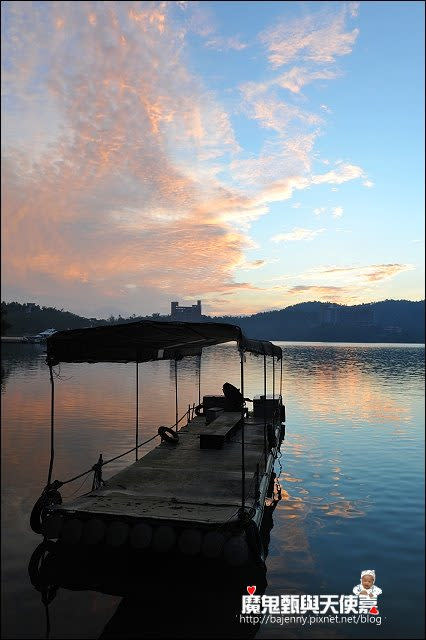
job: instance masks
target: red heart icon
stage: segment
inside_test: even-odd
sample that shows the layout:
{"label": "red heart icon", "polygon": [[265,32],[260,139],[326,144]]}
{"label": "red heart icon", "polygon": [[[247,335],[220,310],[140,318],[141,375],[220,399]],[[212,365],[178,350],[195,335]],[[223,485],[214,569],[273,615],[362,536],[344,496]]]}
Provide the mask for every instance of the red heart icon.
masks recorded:
{"label": "red heart icon", "polygon": [[254,594],[256,590],[256,586],[247,586],[247,590],[249,594],[249,595],[253,595]]}
{"label": "red heart icon", "polygon": [[370,613],[376,615],[378,613],[378,609],[374,606],[370,609]]}

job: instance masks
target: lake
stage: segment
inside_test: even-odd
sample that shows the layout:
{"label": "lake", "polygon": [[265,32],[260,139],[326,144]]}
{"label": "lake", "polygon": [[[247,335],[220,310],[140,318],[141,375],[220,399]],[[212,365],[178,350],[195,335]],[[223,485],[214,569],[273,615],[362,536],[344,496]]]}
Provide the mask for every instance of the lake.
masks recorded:
{"label": "lake", "polygon": [[[376,569],[376,583],[384,592],[378,597],[381,623],[308,625],[267,623],[243,634],[259,638],[423,638],[424,528],[424,345],[394,344],[278,343],[283,349],[283,399],[287,410],[286,433],[276,471],[282,487],[282,499],[274,510],[267,563],[267,595],[298,594],[351,594],[364,569]],[[40,539],[29,527],[29,514],[46,482],[49,462],[50,386],[43,346],[2,344],[2,535],[3,601],[2,634],[4,638],[45,638],[46,612],[39,593],[29,581],[27,565]],[[102,451],[104,460],[134,447],[135,401],[135,364],[65,364],[55,380],[56,408],[56,442],[53,478],[65,480],[92,466]],[[49,607],[50,638],[164,637],[197,637],[195,618],[202,619],[203,602],[214,597],[200,584],[170,572],[169,579],[157,587],[160,615],[142,601],[102,593],[59,588]],[[140,441],[155,435],[158,426],[174,424],[174,363],[156,362],[140,365]],[[219,393],[225,380],[239,386],[239,357],[234,345],[228,344],[205,349],[201,367],[201,395]],[[179,414],[198,399],[197,358],[179,361]],[[263,394],[263,359],[247,354],[245,396]],[[227,637],[229,614],[220,603],[226,602],[227,587],[225,579],[218,597],[215,637]],[[133,453],[104,468],[105,479],[134,461]],[[63,498],[79,490],[82,480],[62,488]],[[184,595],[185,608],[176,616],[176,600]],[[268,392],[272,392],[272,367],[268,364]],[[141,573],[141,584],[150,584],[150,576]],[[170,631],[169,611],[173,611],[173,636]],[[146,452],[157,444],[156,440],[142,449]],[[80,489],[88,491],[91,478]],[[204,636],[209,634],[206,618]]]}

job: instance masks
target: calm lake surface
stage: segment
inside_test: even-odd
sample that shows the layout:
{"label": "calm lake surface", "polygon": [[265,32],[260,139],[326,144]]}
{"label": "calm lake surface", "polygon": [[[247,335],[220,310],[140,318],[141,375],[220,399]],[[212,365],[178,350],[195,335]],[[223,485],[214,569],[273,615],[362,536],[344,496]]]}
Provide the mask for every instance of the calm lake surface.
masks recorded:
{"label": "calm lake surface", "polygon": [[[382,624],[312,626],[265,624],[256,631],[256,638],[423,638],[424,529],[423,510],[424,483],[424,345],[307,344],[279,343],[283,350],[283,396],[287,411],[286,435],[276,467],[284,491],[275,511],[270,535],[266,594],[351,594],[365,568],[376,570],[376,583],[383,591],[378,603]],[[43,348],[37,345],[2,345],[2,498],[3,638],[44,638],[46,631],[46,617],[40,594],[30,583],[27,567],[32,553],[41,540],[29,527],[29,513],[46,482],[49,460],[50,386]],[[65,480],[94,465],[101,451],[105,460],[134,446],[135,400],[135,364],[69,364],[63,365],[56,383],[56,452],[53,478]],[[52,638],[144,637],[146,628],[153,626],[152,613],[140,601],[136,607],[125,607],[120,597],[89,591],[59,589],[49,608]],[[140,365],[140,441],[156,433],[158,426],[174,423],[174,364],[167,361]],[[203,585],[189,582],[184,575],[171,575],[162,588],[164,615],[156,618],[157,637],[197,637],[191,625],[192,611],[203,609]],[[206,349],[202,357],[201,394],[219,393],[225,380],[239,386],[239,356],[233,344]],[[190,358],[179,363],[179,414],[198,399],[196,358]],[[245,396],[263,393],[263,359],[247,355]],[[185,592],[186,606],[173,621],[174,636],[166,635],[164,624],[169,610],[167,603],[179,591]],[[134,461],[133,454],[104,467],[105,479]],[[215,636],[227,637],[227,618],[218,605]],[[103,631],[114,616],[121,630],[110,636]],[[126,616],[134,618],[137,610],[136,633],[130,634]],[[80,481],[63,487],[64,498],[78,489]],[[149,576],[141,574],[141,583],[149,582]],[[272,391],[270,366],[268,391]],[[89,490],[89,479],[80,491]],[[144,451],[158,444],[155,440]]]}

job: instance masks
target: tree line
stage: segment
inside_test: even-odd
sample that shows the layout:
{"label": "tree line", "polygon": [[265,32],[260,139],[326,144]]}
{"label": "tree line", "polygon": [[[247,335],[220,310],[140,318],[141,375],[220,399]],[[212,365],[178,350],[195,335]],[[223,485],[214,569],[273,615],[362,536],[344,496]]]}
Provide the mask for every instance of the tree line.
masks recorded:
{"label": "tree line", "polygon": [[[293,305],[279,310],[262,312],[248,316],[230,316],[216,317],[202,316],[201,321],[210,321],[224,322],[239,325],[249,337],[277,340],[312,341],[392,342],[424,342],[424,301],[415,302],[404,300],[386,300],[379,302],[349,306],[319,302],[310,302]],[[1,335],[32,335],[50,328],[61,330],[93,327],[132,322],[144,319],[170,321],[170,316],[150,317],[133,315],[129,317],[111,316],[107,319],[87,318],[62,309],[39,305],[35,303],[1,302]]]}

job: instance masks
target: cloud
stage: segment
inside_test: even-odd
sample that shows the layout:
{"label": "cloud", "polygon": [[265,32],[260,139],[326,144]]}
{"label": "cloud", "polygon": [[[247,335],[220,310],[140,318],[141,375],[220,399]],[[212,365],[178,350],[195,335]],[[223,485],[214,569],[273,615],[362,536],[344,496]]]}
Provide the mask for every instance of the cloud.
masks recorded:
{"label": "cloud", "polygon": [[[211,10],[196,3],[83,2],[79,3],[50,3],[48,12],[42,3],[6,3],[7,19],[4,40],[4,117],[8,120],[4,138],[3,179],[8,188],[3,191],[3,274],[6,297],[36,299],[96,316],[96,309],[120,309],[124,312],[141,312],[167,308],[170,296],[219,299],[237,294],[241,305],[241,293],[260,305],[259,287],[235,279],[237,269],[261,269],[271,260],[244,260],[245,250],[256,247],[248,232],[252,222],[269,213],[269,204],[290,199],[297,192],[322,183],[338,184],[367,176],[359,166],[341,163],[324,175],[313,171],[314,148],[326,111],[311,114],[297,95],[308,82],[332,79],[339,75],[330,60],[323,69],[306,55],[316,49],[314,39],[298,51],[302,60],[265,81],[242,86],[243,104],[239,113],[251,118],[261,131],[263,144],[258,155],[242,149],[233,128],[233,112],[189,69],[187,42],[189,32],[204,37],[206,46],[242,50],[246,45],[236,37],[220,37]],[[325,230],[292,229],[280,241],[311,239]],[[343,47],[334,45],[334,59]],[[329,29],[339,32],[329,19]],[[290,92],[283,101],[282,88]]]}
{"label": "cloud", "polygon": [[[334,70],[310,70],[304,67],[299,67],[295,66],[275,79],[275,84],[294,93],[299,93],[304,86],[316,80],[324,80],[335,79],[340,75],[338,71]],[[321,105],[322,109],[330,114],[330,110],[325,105]]]}
{"label": "cloud", "polygon": [[[261,40],[269,52],[269,61],[274,68],[288,64],[296,59],[317,64],[335,62],[336,58],[350,53],[360,31],[356,28],[350,31],[345,31],[345,22],[348,8],[344,6],[336,13],[325,10],[290,21],[286,20],[267,30],[261,35]],[[351,13],[355,13],[353,7]]]}
{"label": "cloud", "polygon": [[271,240],[276,243],[283,242],[295,241],[306,240],[311,240],[326,230],[324,228],[315,230],[312,230],[300,228],[294,228],[291,232],[279,234],[271,237]]}
{"label": "cloud", "polygon": [[325,294],[334,294],[342,292],[344,289],[343,287],[335,286],[327,286],[305,285],[297,285],[289,288],[289,292],[292,293],[310,292],[314,291],[318,293]]}
{"label": "cloud", "polygon": [[342,286],[308,285],[296,285],[285,289],[288,296],[296,296],[303,299],[316,300],[331,302],[335,302],[346,303],[355,302],[356,298],[355,291]]}
{"label": "cloud", "polygon": [[[344,209],[340,206],[330,208],[330,212],[333,218],[338,218],[342,217]],[[319,216],[325,214],[329,211],[328,208],[323,206],[324,207],[317,207],[313,210],[315,215]]]}
{"label": "cloud", "polygon": [[256,269],[264,267],[267,263],[267,261],[262,259],[258,259],[251,262],[246,262],[239,268],[244,269]]}
{"label": "cloud", "polygon": [[248,116],[253,119],[258,121],[262,127],[276,131],[278,134],[283,135],[287,133],[290,122],[295,121],[299,121],[303,124],[309,126],[317,126],[322,123],[321,117],[315,114],[302,110],[296,106],[279,100],[272,96],[250,100],[249,107],[246,111]]}
{"label": "cloud", "polygon": [[241,51],[245,49],[248,45],[240,40],[238,36],[224,37],[218,35],[213,37],[206,41],[205,45],[207,48],[214,49],[218,51],[229,51],[227,50]]}
{"label": "cloud", "polygon": [[[4,281],[11,290],[37,297],[48,296],[82,311],[109,300],[126,308],[131,288],[149,293],[148,300],[165,299],[174,291],[182,295],[201,295],[209,291],[248,289],[251,284],[234,282],[233,272],[250,240],[244,233],[235,230],[235,222],[251,220],[267,211],[236,190],[222,185],[216,176],[216,158],[239,152],[229,116],[218,101],[186,68],[182,54],[182,34],[171,21],[168,3],[107,3],[54,3],[46,18],[42,5],[11,5],[6,65],[10,72],[6,85],[12,103],[6,115],[11,125],[40,110],[43,101],[59,123],[53,135],[47,118],[39,122],[39,139],[48,133],[49,145],[34,147],[32,139],[8,135],[2,173],[9,189],[3,193],[4,235]],[[147,305],[141,292],[140,307]]]}
{"label": "cloud", "polygon": [[[311,176],[313,162],[316,158],[313,151],[316,140],[321,133],[325,115],[331,113],[330,107],[322,103],[319,113],[315,113],[302,106],[298,95],[305,85],[315,81],[332,80],[342,75],[335,65],[336,57],[349,53],[358,31],[345,32],[345,21],[356,8],[343,5],[338,10],[326,9],[293,21],[280,22],[260,35],[261,41],[265,44],[274,67],[295,63],[290,67],[266,79],[246,82],[239,87],[242,99],[240,111],[266,131],[267,138],[258,157],[235,158],[231,167],[237,179],[262,187],[268,182],[268,191],[272,189],[271,181],[284,181],[283,172],[288,177],[306,179],[306,186],[325,183],[337,184],[360,177],[366,178],[365,172],[360,167],[346,163],[325,174]],[[282,88],[291,93],[286,100],[282,100]]]}
{"label": "cloud", "polygon": [[[278,282],[284,283],[290,279],[296,280],[297,284],[284,286],[287,293],[293,296],[304,296],[321,300],[340,302],[345,304],[365,302],[367,298],[374,299],[374,292],[379,284],[398,275],[403,272],[414,269],[414,265],[398,263],[378,264],[360,266],[334,266],[320,267],[298,274],[272,279]],[[308,284],[299,284],[300,280],[307,280]]]}
{"label": "cloud", "polygon": [[363,182],[363,186],[367,187],[368,188],[372,188],[374,186],[374,182],[373,182],[370,180],[366,180]]}
{"label": "cloud", "polygon": [[325,274],[341,275],[346,276],[354,276],[368,282],[376,282],[390,278],[404,271],[411,271],[415,267],[410,264],[393,263],[389,264],[374,264],[363,267],[353,266],[355,267],[330,267],[317,270],[316,273],[320,275]]}
{"label": "cloud", "polygon": [[373,282],[377,282],[391,278],[405,271],[413,270],[414,266],[410,264],[397,263],[377,264],[361,266],[347,266],[341,267],[337,266],[321,267],[306,273],[304,277],[310,278],[314,277],[339,278],[344,279],[348,282],[361,281],[366,283]]}
{"label": "cloud", "polygon": [[359,12],[360,2],[349,2],[348,5],[348,9],[350,13],[351,17],[357,17]]}
{"label": "cloud", "polygon": [[286,200],[292,197],[294,191],[304,189],[309,186],[309,179],[302,176],[296,176],[298,175],[275,181],[268,185],[261,191],[257,197],[257,201],[260,203],[268,203]]}
{"label": "cloud", "polygon": [[321,184],[325,183],[334,184],[341,184],[347,181],[363,177],[364,176],[364,172],[362,168],[356,165],[341,163],[336,170],[332,170],[324,174],[314,175],[312,178],[312,184]]}
{"label": "cloud", "polygon": [[338,218],[342,217],[344,209],[340,206],[336,207],[335,206],[332,210],[332,215],[334,218]]}

